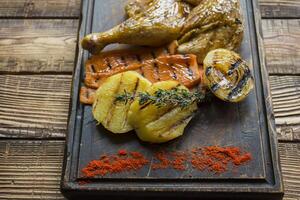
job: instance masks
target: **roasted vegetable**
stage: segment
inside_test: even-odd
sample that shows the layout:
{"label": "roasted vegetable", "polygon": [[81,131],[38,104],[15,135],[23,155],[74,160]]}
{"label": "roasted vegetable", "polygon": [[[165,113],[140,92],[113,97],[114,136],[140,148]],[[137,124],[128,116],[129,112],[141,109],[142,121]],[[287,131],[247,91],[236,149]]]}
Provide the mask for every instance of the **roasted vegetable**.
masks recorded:
{"label": "roasted vegetable", "polygon": [[[175,103],[175,104],[170,103],[158,105],[149,101],[141,101],[141,97],[137,97],[131,105],[129,112],[129,122],[134,128],[138,136],[141,140],[153,143],[160,143],[169,141],[182,135],[184,131],[184,129],[192,118],[193,113],[197,110],[197,105],[196,101],[192,103],[185,106],[181,106]],[[187,88],[181,85],[175,81],[161,81],[163,82],[158,82],[152,85],[146,92],[150,95],[154,95],[157,91],[162,90],[171,90],[174,88],[184,89],[187,90]]]}
{"label": "roasted vegetable", "polygon": [[95,119],[105,127],[105,128],[114,133],[124,133],[129,131],[134,128],[128,123],[128,111],[130,107],[132,100],[129,100],[126,104],[122,102],[116,101],[117,94],[121,94],[125,91],[135,94],[141,91],[145,91],[152,84],[146,79],[136,72],[128,71],[129,72],[120,73],[110,77],[107,79],[105,81],[98,90],[97,90],[92,112]]}
{"label": "roasted vegetable", "polygon": [[201,76],[197,62],[197,56],[190,54],[182,55],[178,54],[174,55],[169,55],[168,50],[163,48],[155,49],[143,48],[145,49],[133,50],[121,50],[106,52],[95,55],[88,59],[85,66],[86,68],[85,85],[91,88],[97,89],[108,77],[121,72],[130,71],[136,71],[153,83],[156,82],[168,80],[175,80],[190,88],[196,86],[200,81],[200,76]]}
{"label": "roasted vegetable", "polygon": [[253,79],[249,68],[244,60],[236,53],[232,51],[224,49],[217,49],[208,53],[204,60],[204,82],[213,93],[219,98],[225,101],[234,102],[238,102],[244,99],[250,92],[253,88]]}

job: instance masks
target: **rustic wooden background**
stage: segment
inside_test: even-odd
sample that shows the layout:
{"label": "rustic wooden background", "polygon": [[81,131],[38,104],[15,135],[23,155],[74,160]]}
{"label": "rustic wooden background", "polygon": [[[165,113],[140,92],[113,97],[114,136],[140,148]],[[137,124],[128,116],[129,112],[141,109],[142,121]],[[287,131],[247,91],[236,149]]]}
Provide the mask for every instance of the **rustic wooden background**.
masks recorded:
{"label": "rustic wooden background", "polygon": [[[0,149],[0,199],[64,199],[59,191],[59,183],[60,179],[68,111],[69,99],[77,31],[79,23],[80,8],[80,0],[0,0],[0,11]],[[262,24],[264,35],[265,50],[267,58],[267,66],[270,76],[270,80],[279,144],[280,155],[285,187],[285,200],[300,200],[300,194],[300,0],[259,0],[263,19]]]}

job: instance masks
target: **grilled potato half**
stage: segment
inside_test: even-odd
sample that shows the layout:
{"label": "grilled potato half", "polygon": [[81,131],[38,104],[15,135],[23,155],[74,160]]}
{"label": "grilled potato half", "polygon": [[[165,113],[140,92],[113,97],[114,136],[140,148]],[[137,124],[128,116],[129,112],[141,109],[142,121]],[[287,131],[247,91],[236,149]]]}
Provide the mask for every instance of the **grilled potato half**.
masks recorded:
{"label": "grilled potato half", "polygon": [[[129,122],[134,128],[139,138],[143,141],[154,143],[161,143],[169,141],[182,135],[186,126],[192,118],[193,113],[197,110],[197,104],[195,103],[183,108],[178,106],[170,105],[163,106],[159,107],[150,103],[147,103],[141,106],[137,97],[131,105],[129,112]],[[149,94],[153,95],[158,89],[169,90],[176,87],[188,90],[187,88],[181,85],[175,81],[161,81],[153,84],[147,91]]]}
{"label": "grilled potato half", "polygon": [[93,106],[93,110],[92,110],[94,118],[105,127],[105,128],[114,133],[126,133],[134,128],[128,123],[128,113],[130,106],[132,102],[127,102],[127,103],[116,101],[117,95],[124,94],[124,90],[129,93],[134,94],[140,91],[144,91],[151,86],[151,82],[146,79],[136,72],[132,71],[128,71],[126,72],[117,74],[110,77],[106,80],[96,92],[96,97]]}

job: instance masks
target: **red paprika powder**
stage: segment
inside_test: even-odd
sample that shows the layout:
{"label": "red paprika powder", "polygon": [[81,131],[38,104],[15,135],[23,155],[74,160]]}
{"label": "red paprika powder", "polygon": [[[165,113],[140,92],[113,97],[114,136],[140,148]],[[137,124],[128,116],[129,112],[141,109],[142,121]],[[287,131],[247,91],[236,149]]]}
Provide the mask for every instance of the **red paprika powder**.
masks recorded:
{"label": "red paprika powder", "polygon": [[[251,160],[252,158],[251,154],[247,152],[243,152],[237,147],[230,147],[208,146],[209,147],[195,148],[187,152],[177,151],[168,153],[164,152],[157,152],[154,156],[154,163],[150,167],[154,170],[172,168],[176,170],[185,170],[187,165],[191,164],[194,169],[202,171],[207,170],[216,173],[222,173],[228,170],[229,164],[237,166],[241,165]],[[117,173],[127,171],[136,171],[149,164],[149,160],[142,154],[138,152],[128,152],[124,149],[120,149],[117,154],[111,155],[102,155],[99,160],[93,160],[85,167],[81,171],[85,178],[91,178],[97,176],[104,176],[110,173]]]}
{"label": "red paprika powder", "polygon": [[145,165],[149,163],[149,159],[148,161],[141,153],[137,152],[130,152],[129,156],[124,157],[124,155],[128,155],[126,151],[119,151],[119,155],[103,156],[98,160],[93,160],[85,167],[81,170],[81,171],[86,178],[91,178],[99,175],[103,176],[109,173],[116,173],[120,172],[127,171],[137,170],[141,168]]}
{"label": "red paprika powder", "polygon": [[252,157],[250,153],[242,153],[239,147],[226,147],[212,146],[208,146],[210,147],[206,147],[195,149],[192,151],[193,155],[191,161],[193,168],[203,171],[205,169],[207,169],[216,173],[222,173],[226,171],[227,171],[228,165],[230,163],[231,163],[238,166],[252,159]]}

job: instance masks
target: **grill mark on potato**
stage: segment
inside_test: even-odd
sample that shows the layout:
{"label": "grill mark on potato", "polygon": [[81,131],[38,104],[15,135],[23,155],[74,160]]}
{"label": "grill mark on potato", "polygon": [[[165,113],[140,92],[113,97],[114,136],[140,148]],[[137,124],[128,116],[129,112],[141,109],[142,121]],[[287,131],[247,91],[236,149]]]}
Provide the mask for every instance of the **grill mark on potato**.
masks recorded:
{"label": "grill mark on potato", "polygon": [[[173,130],[177,128],[179,126],[185,123],[190,120],[191,120],[193,114],[192,114],[188,116],[175,123],[171,126],[169,130],[161,134],[159,134],[159,137],[166,137],[166,136],[171,134]],[[165,134],[168,133],[167,135]]]}
{"label": "grill mark on potato", "polygon": [[[128,104],[126,108],[126,112],[125,110],[126,113],[124,121],[125,125],[128,121],[128,117],[130,106],[131,105],[133,100],[131,100]],[[134,98],[135,96],[140,83],[140,78],[136,78],[138,79],[136,80],[134,90],[132,91]],[[124,128],[124,123],[123,126]]]}
{"label": "grill mark on potato", "polygon": [[[106,115],[106,124],[108,127],[110,123],[113,115],[114,109],[115,111],[115,106],[114,106],[116,102],[116,101],[115,97],[114,99],[110,105],[110,109],[108,109],[108,111]],[[123,81],[123,74],[119,75],[121,76],[120,79],[118,86],[114,92],[114,94],[115,96],[118,92]]]}
{"label": "grill mark on potato", "polygon": [[150,105],[151,105],[151,102],[147,102],[149,103],[146,103],[139,107],[139,110],[143,110],[144,109]]}
{"label": "grill mark on potato", "polygon": [[94,112],[99,102],[97,97],[94,103],[93,109],[93,113]]}
{"label": "grill mark on potato", "polygon": [[174,107],[170,107],[166,110],[164,110],[166,111],[157,116],[157,118],[156,118],[145,125],[146,126],[151,123],[156,123],[154,122],[158,121],[165,116],[165,115],[174,110],[178,108],[176,107],[172,106]]}

